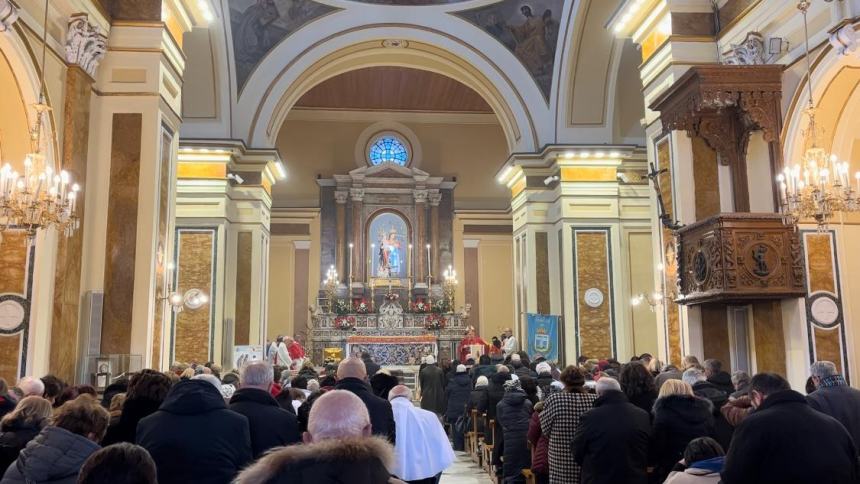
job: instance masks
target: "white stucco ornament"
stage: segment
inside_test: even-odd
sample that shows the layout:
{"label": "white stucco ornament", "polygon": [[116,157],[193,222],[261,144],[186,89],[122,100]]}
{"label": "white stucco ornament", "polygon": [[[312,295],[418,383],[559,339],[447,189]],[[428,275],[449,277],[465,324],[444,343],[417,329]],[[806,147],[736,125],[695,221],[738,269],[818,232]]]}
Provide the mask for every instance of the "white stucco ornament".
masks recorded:
{"label": "white stucco ornament", "polygon": [[19,17],[18,8],[8,0],[0,0],[0,32],[7,32]]}
{"label": "white stucco ornament", "polygon": [[832,299],[828,297],[820,297],[811,304],[811,313],[816,322],[825,325],[830,325],[836,322],[839,316],[839,309],[837,303]]}
{"label": "white stucco ornament", "polygon": [[584,301],[589,307],[596,308],[600,307],[604,301],[604,295],[600,289],[596,288],[590,288],[585,291],[584,296]]}
{"label": "white stucco ornament", "polygon": [[70,17],[67,31],[65,47],[67,63],[77,65],[94,78],[96,69],[106,52],[107,37],[100,32],[98,26],[90,23],[86,14],[77,14]]}
{"label": "white stucco ornament", "polygon": [[19,327],[23,321],[26,313],[24,307],[19,302],[12,300],[6,300],[1,302],[0,303],[0,330],[5,331],[11,331]]}

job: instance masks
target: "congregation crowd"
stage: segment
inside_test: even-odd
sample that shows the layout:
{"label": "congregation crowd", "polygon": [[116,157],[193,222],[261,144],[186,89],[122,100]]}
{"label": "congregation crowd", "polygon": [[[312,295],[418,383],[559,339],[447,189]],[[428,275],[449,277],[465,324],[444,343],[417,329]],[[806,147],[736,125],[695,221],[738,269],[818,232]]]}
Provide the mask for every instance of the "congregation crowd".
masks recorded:
{"label": "congregation crowd", "polygon": [[[267,360],[247,362],[236,372],[222,373],[218,365],[176,364],[167,372],[146,369],[115,381],[100,393],[88,385],[70,386],[53,376],[21,378],[12,388],[0,379],[0,484],[121,483],[344,483],[367,484],[405,482],[435,484],[472,438],[480,448],[491,449],[489,467],[497,483],[682,483],[859,483],[860,391],[850,387],[829,361],[813,363],[806,396],[791,389],[786,379],[774,373],[726,373],[719,361],[685,357],[682,367],[661,365],[648,354],[628,361],[579,359],[578,364],[560,368],[537,355],[533,362],[525,352],[494,353],[453,363],[427,356],[417,375],[417,390],[404,385],[403,375],[380,367],[367,352],[318,368],[302,355],[279,352],[279,340]],[[277,365],[289,357],[292,368]]]}

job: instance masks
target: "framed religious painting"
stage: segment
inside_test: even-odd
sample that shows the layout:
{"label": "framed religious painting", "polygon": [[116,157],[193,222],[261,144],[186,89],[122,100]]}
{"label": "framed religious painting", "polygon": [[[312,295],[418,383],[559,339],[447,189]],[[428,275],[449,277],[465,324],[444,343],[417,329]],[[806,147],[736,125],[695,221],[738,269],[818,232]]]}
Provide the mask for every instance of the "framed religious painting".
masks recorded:
{"label": "framed religious painting", "polygon": [[408,221],[400,214],[393,211],[383,211],[374,215],[368,224],[367,235],[368,260],[370,261],[370,279],[393,279],[398,280],[407,278],[411,269],[410,265],[409,240],[410,235]]}

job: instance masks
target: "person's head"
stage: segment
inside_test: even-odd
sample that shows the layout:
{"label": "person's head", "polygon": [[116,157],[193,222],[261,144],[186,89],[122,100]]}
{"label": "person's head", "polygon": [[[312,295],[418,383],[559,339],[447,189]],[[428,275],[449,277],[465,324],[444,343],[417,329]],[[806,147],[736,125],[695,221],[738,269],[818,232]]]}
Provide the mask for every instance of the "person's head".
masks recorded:
{"label": "person's head", "polygon": [[209,374],[201,374],[193,377],[192,380],[201,380],[209,383],[221,394],[221,383],[219,379],[213,375]]}
{"label": "person's head", "polygon": [[711,358],[704,361],[704,371],[707,378],[713,377],[715,375],[719,374],[722,370],[722,364],[720,360]]}
{"label": "person's head", "polygon": [[82,395],[75,399],[64,403],[56,412],[53,419],[53,425],[71,432],[85,437],[97,443],[101,441],[107,429],[110,417],[109,413],[91,395]]}
{"label": "person's head", "polygon": [[491,364],[491,360],[489,356],[490,355],[484,354],[479,357],[478,362],[479,365],[489,365]]}
{"label": "person's head", "polygon": [[41,378],[41,380],[44,385],[44,397],[53,403],[55,403],[57,398],[61,395],[66,386],[65,382],[57,377],[49,374]]}
{"label": "person's head", "polygon": [[664,382],[660,388],[658,396],[660,398],[671,396],[693,396],[694,393],[691,385],[681,380],[670,379]]}
{"label": "person's head", "polygon": [[45,385],[42,380],[31,376],[26,376],[18,381],[17,386],[22,392],[24,396],[37,396],[42,397],[45,392]]}
{"label": "person's head", "polygon": [[530,7],[526,5],[523,5],[520,9],[521,13],[526,17],[532,17],[532,11]]}
{"label": "person's head", "polygon": [[315,370],[313,361],[309,359],[305,359],[302,364],[301,370],[302,369]]}
{"label": "person's head", "polygon": [[11,412],[4,416],[0,422],[0,430],[4,430],[8,427],[31,427],[42,428],[48,424],[53,411],[51,403],[40,396],[31,395],[23,398]]}
{"label": "person's head", "polygon": [[517,353],[513,353],[511,356],[511,364],[515,366],[521,366],[522,362],[521,356]]}
{"label": "person's head", "polygon": [[120,415],[124,406],[127,397],[127,393],[116,393],[111,399],[108,408],[108,410],[111,416]]}
{"label": "person's head", "polygon": [[512,336],[513,333],[511,329],[509,328],[505,328],[503,332],[503,334],[506,338]]}
{"label": "person's head", "polygon": [[621,385],[618,380],[608,377],[601,377],[596,383],[596,392],[598,396],[600,396],[608,392],[615,391],[621,391]]}
{"label": "person's head", "polygon": [[243,366],[240,371],[240,384],[242,388],[253,388],[266,391],[269,391],[274,382],[274,370],[268,362],[262,361],[254,361]]}
{"label": "person's head", "polygon": [[643,353],[640,357],[639,355],[639,360],[647,367],[650,362],[652,361],[653,357],[650,353]]}
{"label": "person's head", "polygon": [[59,397],[56,398],[54,402],[54,406],[57,407],[68,401],[73,400],[82,394],[86,394],[94,397],[98,396],[95,388],[90,385],[79,385],[75,386],[68,386],[64,388]]}
{"label": "person's head", "polygon": [[236,388],[240,388],[240,378],[239,374],[234,371],[231,371],[225,374],[221,377],[222,384],[232,385]]}
{"label": "person's head", "polygon": [[361,359],[367,362],[369,361],[373,361],[372,355],[369,352],[365,351],[361,353]]}
{"label": "person's head", "polygon": [[552,369],[550,364],[544,361],[545,362],[538,363],[535,368],[535,370],[538,375],[546,374],[550,374],[552,373]]}
{"label": "person's head", "polygon": [[641,361],[637,362],[632,362],[622,366],[619,375],[619,382],[625,393],[628,397],[634,397],[643,394],[649,393],[653,394],[656,390],[655,382],[651,373]]}
{"label": "person's head", "polygon": [[497,349],[501,348],[501,341],[498,337],[494,336],[493,336],[491,340],[491,344]]}
{"label": "person's head", "polygon": [[84,462],[77,480],[77,484],[100,484],[104,483],[121,484],[157,484],[156,464],[145,448],[129,443],[120,443],[105,447],[95,452]]}
{"label": "person's head", "polygon": [[489,383],[488,379],[486,376],[482,375],[477,378],[475,385],[475,388],[487,387]]}
{"label": "person's head", "polygon": [[682,380],[692,386],[700,382],[708,380],[704,371],[694,367],[693,368],[689,368],[683,372],[682,376]]}
{"label": "person's head", "polygon": [[838,371],[834,363],[829,361],[825,361],[817,361],[812,364],[810,368],[810,374],[815,387],[818,388],[822,379],[838,375]]}
{"label": "person's head", "polygon": [[818,389],[817,388],[812,376],[811,376],[807,378],[807,379],[804,386],[805,392],[808,395],[816,391]]}
{"label": "person's head", "polygon": [[583,387],[585,383],[585,376],[581,369],[575,366],[569,365],[561,373],[560,380],[564,385],[565,391],[574,393],[583,392]]}
{"label": "person's head", "polygon": [[749,384],[750,378],[748,374],[743,371],[735,371],[731,376],[731,380],[734,387],[736,391],[746,388]]}
{"label": "person's head", "polygon": [[725,452],[718,442],[709,437],[701,437],[693,439],[689,442],[683,454],[684,460],[687,466],[702,461],[725,455]]}
{"label": "person's head", "polygon": [[306,376],[300,375],[292,379],[290,387],[298,389],[305,390],[307,389],[307,383],[308,379]]}
{"label": "person's head", "polygon": [[428,365],[432,365],[436,364],[436,360],[435,356],[431,354],[432,355],[427,355],[425,359],[425,363]]}
{"label": "person's head", "polygon": [[389,391],[387,398],[390,402],[397,398],[404,398],[408,400],[408,401],[412,401],[413,397],[413,393],[411,389],[404,385],[397,385]]}
{"label": "person's head", "polygon": [[497,366],[497,373],[505,374],[509,374],[510,373],[510,369],[505,365],[500,365],[502,364],[498,365]]}
{"label": "person's head", "polygon": [[333,387],[337,384],[337,380],[335,376],[333,375],[327,375],[320,380],[320,387],[323,388],[328,388]]}
{"label": "person's head", "polygon": [[188,380],[194,377],[196,373],[194,368],[188,367],[181,373],[180,378],[184,380]]}
{"label": "person's head", "polygon": [[308,444],[324,440],[331,439],[354,437],[369,437],[372,429],[367,408],[360,398],[348,391],[342,390],[331,390],[317,398],[310,411],[307,430],[303,436],[304,443]]}
{"label": "person's head", "polygon": [[307,385],[306,389],[310,392],[312,393],[316,392],[320,390],[320,385],[318,380],[316,379],[311,379],[307,381]]}
{"label": "person's head", "polygon": [[150,369],[145,369],[132,375],[129,381],[127,396],[127,400],[149,400],[155,402],[162,402],[173,385],[169,377],[163,373]]}
{"label": "person's head", "polygon": [[751,378],[749,392],[751,401],[753,408],[758,408],[770,396],[775,393],[791,389],[790,384],[781,376],[775,373],[759,373]]}
{"label": "person's head", "polygon": [[701,366],[697,357],[693,355],[686,355],[683,360],[683,369],[685,370],[693,367],[700,368]]}
{"label": "person's head", "polygon": [[341,361],[337,369],[337,380],[342,380],[348,378],[356,378],[363,381],[367,379],[367,371],[364,363],[360,358],[350,357]]}
{"label": "person's head", "polygon": [[465,333],[466,337],[474,337],[475,335],[475,331],[474,327],[471,326],[467,327],[467,328]]}
{"label": "person's head", "polygon": [[589,361],[589,357],[584,355],[582,355],[577,358],[577,364],[581,366],[585,364],[585,363]]}
{"label": "person's head", "polygon": [[463,373],[461,374],[465,374],[467,370],[466,366],[462,364],[460,364],[456,366],[456,373],[458,374]]}

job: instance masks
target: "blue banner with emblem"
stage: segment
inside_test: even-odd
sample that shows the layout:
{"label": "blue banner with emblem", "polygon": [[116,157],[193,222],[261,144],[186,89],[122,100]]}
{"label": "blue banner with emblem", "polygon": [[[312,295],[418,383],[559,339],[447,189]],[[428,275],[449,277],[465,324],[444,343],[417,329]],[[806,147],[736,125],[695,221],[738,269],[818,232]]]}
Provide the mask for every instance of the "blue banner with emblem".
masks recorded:
{"label": "blue banner with emblem", "polygon": [[532,359],[539,353],[545,357],[548,361],[554,362],[558,362],[558,336],[559,316],[535,314],[527,314],[527,352]]}

